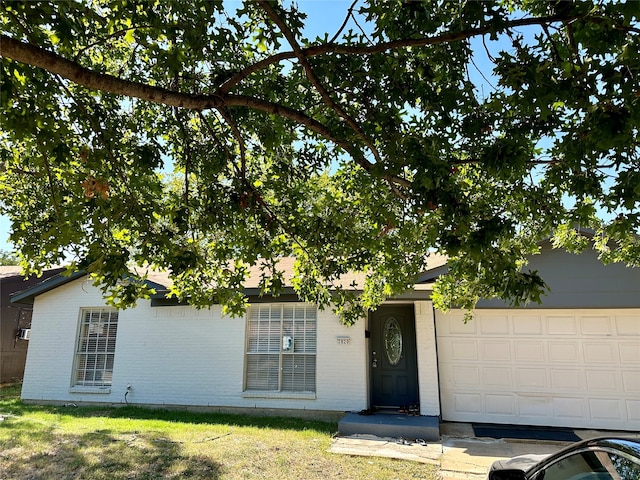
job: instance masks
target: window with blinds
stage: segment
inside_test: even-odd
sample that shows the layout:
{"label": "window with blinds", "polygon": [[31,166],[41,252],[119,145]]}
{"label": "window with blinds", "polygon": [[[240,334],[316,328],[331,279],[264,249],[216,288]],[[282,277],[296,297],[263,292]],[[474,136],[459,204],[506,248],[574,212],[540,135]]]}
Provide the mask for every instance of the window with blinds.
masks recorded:
{"label": "window with blinds", "polygon": [[82,309],[81,314],[80,326],[76,350],[74,386],[91,386],[98,387],[111,386],[118,321],[118,310],[105,308],[97,309]]}
{"label": "window with blinds", "polygon": [[247,316],[247,332],[245,372],[245,391],[296,392],[316,392],[316,354],[317,310],[315,306],[304,304],[258,304],[250,307]]}

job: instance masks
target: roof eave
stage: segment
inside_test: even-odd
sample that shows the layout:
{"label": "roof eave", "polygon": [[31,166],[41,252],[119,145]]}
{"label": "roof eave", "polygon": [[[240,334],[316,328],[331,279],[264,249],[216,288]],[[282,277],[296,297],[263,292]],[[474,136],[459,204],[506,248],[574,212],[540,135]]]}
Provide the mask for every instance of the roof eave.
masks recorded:
{"label": "roof eave", "polygon": [[81,277],[86,275],[86,272],[82,271],[78,271],[67,275],[60,273],[53,276],[31,287],[13,294],[10,298],[11,303],[20,304],[33,304],[35,297]]}

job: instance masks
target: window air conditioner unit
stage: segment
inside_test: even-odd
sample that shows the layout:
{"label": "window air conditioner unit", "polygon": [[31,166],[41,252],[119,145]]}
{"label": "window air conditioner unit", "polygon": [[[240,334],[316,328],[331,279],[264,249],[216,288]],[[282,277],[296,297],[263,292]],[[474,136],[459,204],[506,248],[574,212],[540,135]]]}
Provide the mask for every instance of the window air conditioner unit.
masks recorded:
{"label": "window air conditioner unit", "polygon": [[23,328],[21,329],[20,329],[18,338],[22,340],[29,340],[30,338],[30,333],[31,329],[29,328]]}

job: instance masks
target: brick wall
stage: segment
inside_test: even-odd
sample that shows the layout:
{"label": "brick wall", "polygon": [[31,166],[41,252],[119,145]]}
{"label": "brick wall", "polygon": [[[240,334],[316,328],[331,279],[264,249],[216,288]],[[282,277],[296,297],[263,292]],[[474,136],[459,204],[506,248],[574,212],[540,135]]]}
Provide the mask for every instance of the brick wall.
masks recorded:
{"label": "brick wall", "polygon": [[24,400],[70,402],[124,403],[127,386],[132,385],[125,399],[130,403],[162,405],[302,409],[340,411],[366,408],[368,394],[366,385],[365,322],[359,322],[353,327],[344,327],[330,310],[318,311],[317,372],[316,398],[267,398],[243,395],[243,380],[245,337],[245,319],[223,317],[219,306],[198,310],[188,307],[151,307],[149,301],[139,301],[137,307],[120,312],[111,391],[97,393],[72,387],[73,364],[80,309],[84,307],[99,307],[104,305],[100,291],[84,279],[78,279],[39,296],[35,299],[31,338],[22,393]]}

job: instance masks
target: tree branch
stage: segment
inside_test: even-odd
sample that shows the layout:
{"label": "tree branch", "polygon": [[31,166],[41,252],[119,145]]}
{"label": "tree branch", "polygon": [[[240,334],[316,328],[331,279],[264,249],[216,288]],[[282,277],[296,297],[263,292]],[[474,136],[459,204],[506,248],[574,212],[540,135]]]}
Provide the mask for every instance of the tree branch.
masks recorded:
{"label": "tree branch", "polygon": [[84,87],[114,94],[144,99],[156,103],[177,107],[198,110],[217,108],[225,103],[220,96],[189,95],[157,87],[121,79],[111,75],[99,73],[80,65],[76,62],[68,60],[56,54],[34,45],[25,43],[3,34],[0,38],[0,55],[7,58],[23,63],[42,68]]}
{"label": "tree branch", "polygon": [[325,103],[329,107],[348,124],[374,155],[378,162],[382,163],[381,156],[371,141],[367,137],[354,119],[339,105],[332,99],[327,90],[315,74],[312,67],[298,43],[293,33],[286,24],[280,17],[268,0],[257,0],[258,4],[263,8],[271,20],[278,26],[293,49],[298,60],[305,70],[308,79],[322,97]]}
{"label": "tree branch", "polygon": [[[50,165],[46,154],[42,156],[48,181],[48,184],[53,205],[56,216],[59,223],[62,223],[62,216],[60,210],[59,204],[57,199]],[[37,142],[40,144],[40,141]]]}
{"label": "tree branch", "polygon": [[240,130],[234,120],[232,116],[227,110],[223,109],[219,109],[219,113],[229,126],[233,135],[237,140],[240,152],[240,158],[241,162],[240,171],[241,180],[243,185],[247,184],[246,175],[246,146]]}
{"label": "tree branch", "polygon": [[38,67],[89,89],[140,99],[163,105],[200,111],[225,107],[247,107],[287,118],[305,126],[316,133],[334,142],[352,154],[353,150],[349,144],[334,137],[326,126],[303,113],[285,106],[252,97],[237,95],[223,95],[187,94],[118,78],[114,76],[96,72],[37,46],[21,42],[5,35],[0,35],[0,55],[16,61]]}
{"label": "tree branch", "polygon": [[[84,87],[118,95],[137,98],[164,105],[200,111],[210,109],[219,109],[223,107],[246,107],[286,118],[306,127],[313,132],[341,147],[366,171],[370,171],[373,166],[356,147],[347,141],[334,135],[328,127],[300,111],[288,107],[252,97],[239,95],[222,95],[186,94],[118,78],[114,76],[96,72],[39,47],[19,41],[5,35],[0,35],[0,55],[10,59],[44,69]],[[382,177],[402,186],[409,186],[410,182],[402,178],[391,176]]]}
{"label": "tree branch", "polygon": [[329,43],[333,43],[339,36],[346,26],[350,17],[352,16],[353,10],[358,1],[359,0],[353,0],[353,1],[347,12],[347,13],[343,22],[339,29],[338,29],[334,35],[329,41]]}
{"label": "tree branch", "polygon": [[[329,43],[313,46],[301,50],[306,58],[327,54],[338,54],[367,55],[410,47],[420,47],[455,42],[486,34],[491,31],[492,25],[486,25],[482,27],[468,29],[457,32],[449,32],[430,37],[402,39],[370,45],[344,45]],[[230,78],[217,91],[221,94],[228,93],[231,89],[253,73],[267,66],[284,60],[297,58],[294,50],[289,52],[281,52],[254,64]],[[519,27],[537,25],[547,25],[558,22],[571,22],[580,17],[574,16],[569,17],[558,15],[535,18],[529,18],[507,21],[502,26],[502,30],[506,30]],[[585,17],[599,24],[598,17]],[[630,31],[634,29],[625,27],[615,27]]]}
{"label": "tree branch", "polygon": [[219,95],[226,95],[237,85],[252,74],[261,70],[270,65],[278,63],[281,61],[295,58],[295,54],[292,52],[282,52],[266,58],[251,65],[229,78],[220,86],[216,92]]}
{"label": "tree branch", "polygon": [[543,25],[542,28],[545,33],[552,48],[553,53],[555,56],[557,61],[560,63],[562,62],[562,58],[560,54],[559,50],[551,34],[547,25]]}
{"label": "tree branch", "polygon": [[[540,159],[535,159],[535,158],[525,162],[529,165],[553,165],[558,164],[563,162],[563,160],[558,158],[552,158],[548,160]],[[468,158],[470,159],[458,160],[454,160],[450,162],[453,165],[471,165],[476,164],[480,165],[482,163],[479,159],[475,158]]]}
{"label": "tree branch", "polygon": [[[308,79],[320,94],[326,105],[330,108],[341,118],[346,121],[351,128],[373,154],[376,160],[380,164],[384,163],[379,152],[373,143],[366,135],[358,124],[338,103],[333,100],[314,72],[312,67],[292,32],[286,24],[279,16],[271,4],[268,0],[256,0],[265,11],[269,17],[280,29],[294,50],[298,60],[305,70]],[[407,181],[398,177],[384,176],[382,178],[389,182],[392,192],[403,200],[407,198],[395,187],[394,183],[399,183],[400,179],[405,182]],[[353,157],[361,166],[365,161],[368,169],[373,165],[364,158],[359,159]]]}
{"label": "tree branch", "polygon": [[[220,139],[221,135],[219,135],[211,125],[208,120],[202,112],[198,112],[197,114],[201,121],[205,126],[210,133],[211,138],[223,151],[228,163],[233,167],[233,160],[232,155],[230,151],[226,144]],[[218,111],[218,112],[222,117],[222,113]],[[220,131],[222,132],[222,127]]]}
{"label": "tree branch", "polygon": [[575,40],[573,32],[573,28],[571,24],[568,24],[566,30],[568,39],[574,55],[574,57],[579,67],[583,67],[583,64],[580,57],[579,50],[578,46]]}
{"label": "tree branch", "polygon": [[190,139],[185,126],[186,123],[180,114],[180,110],[174,108],[174,114],[178,124],[179,130],[183,138],[185,155],[184,163],[185,167],[184,180],[184,191],[183,195],[187,228],[192,232],[192,240],[195,240],[195,233],[191,227],[190,193],[190,183],[189,181],[190,169],[192,162],[191,137]]}
{"label": "tree branch", "polygon": [[[40,178],[43,176],[42,172],[28,170],[13,166],[11,166],[10,169],[12,173],[31,176],[36,178]],[[4,173],[9,169],[4,162],[0,162],[0,173]]]}
{"label": "tree branch", "polygon": [[76,61],[88,50],[98,45],[105,44],[107,40],[121,36],[127,32],[132,30],[136,30],[146,28],[152,28],[152,25],[140,25],[138,26],[133,26],[114,32],[111,34],[84,47],[75,55],[74,60]]}

